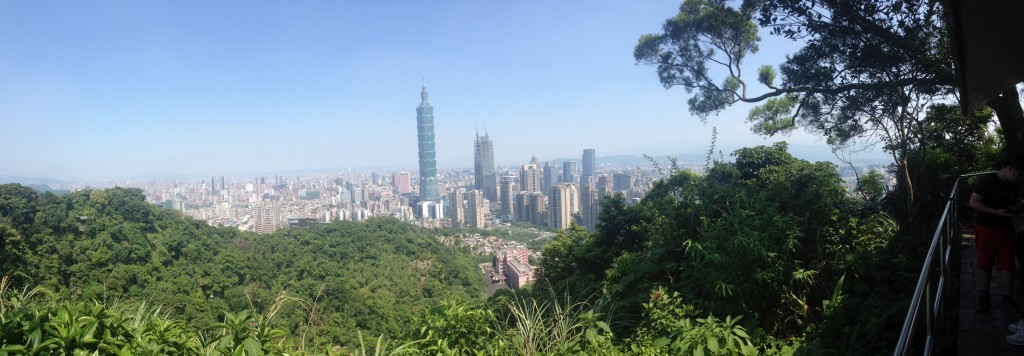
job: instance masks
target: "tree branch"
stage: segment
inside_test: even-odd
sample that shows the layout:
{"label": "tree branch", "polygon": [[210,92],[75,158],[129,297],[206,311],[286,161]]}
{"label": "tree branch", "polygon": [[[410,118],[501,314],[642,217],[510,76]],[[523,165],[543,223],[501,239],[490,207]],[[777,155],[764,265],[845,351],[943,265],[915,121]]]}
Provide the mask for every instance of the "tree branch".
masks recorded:
{"label": "tree branch", "polygon": [[901,86],[923,84],[939,84],[942,82],[933,78],[907,78],[894,81],[866,83],[851,83],[828,88],[820,88],[809,86],[803,86],[777,89],[753,98],[742,98],[739,100],[748,103],[755,103],[769,98],[791,93],[816,94],[835,95],[840,94],[854,90],[872,90],[894,86]]}

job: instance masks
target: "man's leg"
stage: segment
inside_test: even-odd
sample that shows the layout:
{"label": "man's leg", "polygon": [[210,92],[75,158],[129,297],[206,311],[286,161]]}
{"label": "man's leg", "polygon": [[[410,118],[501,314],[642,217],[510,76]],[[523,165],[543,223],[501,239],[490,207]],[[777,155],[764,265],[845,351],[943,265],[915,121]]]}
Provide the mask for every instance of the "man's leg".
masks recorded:
{"label": "man's leg", "polygon": [[1017,315],[1021,315],[1022,312],[1015,302],[1013,296],[1014,276],[1014,272],[1011,268],[1009,271],[1000,270],[1000,281],[1001,285],[1004,289],[1002,299],[1004,305]]}
{"label": "man's leg", "polygon": [[976,287],[979,291],[976,307],[977,311],[983,313],[988,311],[990,307],[991,299],[989,291],[991,283],[992,269],[994,265],[996,249],[993,243],[992,229],[977,225],[975,227],[976,260],[980,278]]}
{"label": "man's leg", "polygon": [[980,278],[978,287],[979,291],[978,302],[977,300],[976,308],[978,312],[987,312],[990,307],[991,300],[989,292],[989,288],[990,286],[992,273],[991,268],[979,268],[979,272]]}
{"label": "man's leg", "polygon": [[1016,235],[1012,230],[1008,230],[1001,236],[1003,240],[1000,244],[997,259],[997,265],[1000,271],[1000,284],[1003,294],[1003,300],[1006,305],[1016,313],[1020,314],[1021,312],[1013,298],[1015,278],[1015,265]]}

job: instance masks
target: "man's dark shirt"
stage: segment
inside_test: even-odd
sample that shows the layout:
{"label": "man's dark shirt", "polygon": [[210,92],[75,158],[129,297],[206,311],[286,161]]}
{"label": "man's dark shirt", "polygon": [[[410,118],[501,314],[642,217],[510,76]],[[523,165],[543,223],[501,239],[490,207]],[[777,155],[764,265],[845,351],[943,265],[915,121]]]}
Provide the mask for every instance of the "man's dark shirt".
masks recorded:
{"label": "man's dark shirt", "polygon": [[[978,194],[983,197],[982,201],[986,205],[996,210],[1008,208],[1017,201],[1018,197],[1017,188],[1017,184],[1004,182],[995,174],[991,174],[981,179],[974,187],[973,192]],[[977,213],[977,224],[992,228],[1012,228],[1012,217],[1004,217],[975,210]]]}

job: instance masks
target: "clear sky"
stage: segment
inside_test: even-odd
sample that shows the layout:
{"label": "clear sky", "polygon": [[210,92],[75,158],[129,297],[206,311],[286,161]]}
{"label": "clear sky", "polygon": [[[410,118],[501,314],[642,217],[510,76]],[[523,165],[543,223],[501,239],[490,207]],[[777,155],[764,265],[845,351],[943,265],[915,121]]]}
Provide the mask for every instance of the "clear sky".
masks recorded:
{"label": "clear sky", "polygon": [[[728,151],[785,139],[794,144],[822,144],[822,139],[804,134],[766,140],[751,134],[743,119],[750,106],[739,106],[704,124],[688,114],[684,89],[664,90],[653,67],[636,65],[631,52],[640,34],[657,32],[665,19],[677,13],[679,1],[261,1],[32,1],[0,0],[0,174],[79,180],[170,174],[205,176],[276,171],[398,165],[417,166],[416,113],[424,77],[434,110],[439,167],[472,166],[474,133],[490,133],[499,165],[526,163],[533,154],[540,159],[579,158],[584,148],[595,148],[599,156],[627,154],[675,155],[708,150],[713,125],[719,129],[718,149]],[[796,46],[767,38],[759,55],[749,60],[750,65],[777,64]]]}

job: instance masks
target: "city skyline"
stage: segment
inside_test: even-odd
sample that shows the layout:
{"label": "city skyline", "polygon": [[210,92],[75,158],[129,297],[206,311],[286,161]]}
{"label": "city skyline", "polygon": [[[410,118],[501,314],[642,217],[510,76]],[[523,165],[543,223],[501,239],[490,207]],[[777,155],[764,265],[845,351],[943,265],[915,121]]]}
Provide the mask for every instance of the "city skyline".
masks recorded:
{"label": "city skyline", "polygon": [[[578,158],[582,148],[594,148],[606,155],[674,155],[706,151],[717,127],[716,149],[725,151],[782,140],[823,147],[823,138],[801,133],[768,139],[753,135],[744,120],[749,106],[730,108],[706,124],[688,114],[685,90],[664,90],[652,67],[636,65],[631,52],[640,35],[658,31],[665,19],[677,14],[679,1],[629,3],[577,1],[455,4],[411,2],[397,4],[313,2],[287,5],[268,1],[137,3],[99,2],[5,2],[0,4],[0,123],[0,176],[45,177],[68,180],[100,180],[163,175],[203,176],[382,166],[414,167],[417,161],[416,134],[407,105],[425,79],[439,108],[435,125],[438,166],[471,165],[474,132],[488,133],[494,142],[496,164],[519,165],[535,155],[544,159]],[[797,45],[763,34],[762,51],[748,60],[750,66],[780,63]],[[539,132],[565,132],[564,139],[545,139]]]}
{"label": "city skyline", "polygon": [[[217,226],[227,226],[258,233],[269,233],[284,227],[298,227],[341,220],[361,221],[377,217],[391,217],[423,227],[484,227],[519,222],[564,229],[573,221],[589,230],[595,228],[601,208],[598,202],[613,194],[620,194],[628,202],[634,202],[644,197],[664,172],[654,167],[642,168],[625,165],[598,165],[595,178],[588,184],[571,182],[564,178],[542,190],[539,174],[539,160],[531,159],[530,163],[521,166],[518,174],[512,170],[502,171],[499,199],[494,201],[486,199],[483,190],[475,189],[476,175],[467,169],[445,172],[439,175],[440,191],[446,202],[423,201],[412,184],[411,173],[403,171],[390,175],[375,173],[352,173],[244,178],[240,179],[214,175],[208,179],[135,181],[116,186],[141,189],[147,201]],[[880,165],[836,167],[846,189],[852,189],[856,176],[883,169]],[[50,188],[59,190],[102,189],[71,183]],[[687,169],[697,168],[689,165],[680,168]]]}

